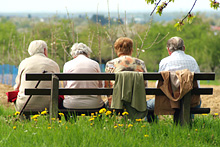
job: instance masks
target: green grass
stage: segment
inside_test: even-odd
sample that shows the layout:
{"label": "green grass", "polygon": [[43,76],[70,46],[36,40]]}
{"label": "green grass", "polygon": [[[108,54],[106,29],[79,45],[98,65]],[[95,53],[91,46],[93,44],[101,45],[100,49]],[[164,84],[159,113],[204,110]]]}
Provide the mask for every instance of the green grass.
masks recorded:
{"label": "green grass", "polygon": [[218,80],[208,80],[204,81],[202,80],[201,79],[200,84],[205,85],[220,85],[220,81]]}
{"label": "green grass", "polygon": [[20,147],[38,146],[49,147],[88,146],[92,147],[101,146],[117,146],[121,147],[134,146],[161,146],[159,147],[168,146],[188,146],[220,146],[220,120],[218,116],[204,115],[197,116],[191,126],[187,126],[183,127],[174,125],[171,118],[166,118],[156,123],[152,123],[150,124],[142,120],[141,122],[127,120],[114,115],[111,118],[104,113],[102,118],[97,117],[93,120],[89,121],[90,117],[82,116],[78,117],[76,122],[74,121],[66,122],[63,116],[61,117],[61,121],[55,120],[50,124],[47,118],[48,116],[42,115],[37,118],[37,120],[23,121],[15,121],[17,116],[12,114],[15,112],[10,112],[11,117],[6,109],[0,108],[0,132],[0,146],[2,147],[15,146]]}

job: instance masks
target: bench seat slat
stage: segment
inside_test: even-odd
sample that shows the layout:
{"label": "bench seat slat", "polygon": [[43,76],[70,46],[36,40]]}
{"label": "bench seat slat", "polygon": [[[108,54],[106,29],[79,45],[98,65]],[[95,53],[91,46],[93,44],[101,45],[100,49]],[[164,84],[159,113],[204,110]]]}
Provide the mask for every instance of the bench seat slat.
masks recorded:
{"label": "bench seat slat", "polygon": [[[60,88],[59,91],[59,95],[112,95],[113,91],[113,89],[112,88],[108,88],[90,89],[68,89]],[[51,93],[51,89],[25,89],[25,94],[28,95],[50,95]],[[192,94],[196,94],[197,95],[201,94],[204,95],[209,95],[213,94],[213,88],[197,88],[192,90]],[[162,91],[160,89],[154,88],[145,88],[146,92],[146,95],[164,95]]]}

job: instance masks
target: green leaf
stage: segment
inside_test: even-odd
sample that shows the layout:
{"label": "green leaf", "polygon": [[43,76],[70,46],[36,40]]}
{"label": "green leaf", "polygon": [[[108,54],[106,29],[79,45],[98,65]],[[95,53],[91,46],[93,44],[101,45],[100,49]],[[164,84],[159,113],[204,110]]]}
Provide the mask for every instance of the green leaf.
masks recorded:
{"label": "green leaf", "polygon": [[150,4],[155,4],[153,3],[157,1],[155,0],[144,0],[148,3],[146,4],[152,3]]}
{"label": "green leaf", "polygon": [[182,31],[184,23],[181,21],[182,22],[178,22],[173,26],[177,28],[177,31]]}
{"label": "green leaf", "polygon": [[194,15],[190,14],[189,14],[187,18],[187,21],[190,25],[195,17]]}

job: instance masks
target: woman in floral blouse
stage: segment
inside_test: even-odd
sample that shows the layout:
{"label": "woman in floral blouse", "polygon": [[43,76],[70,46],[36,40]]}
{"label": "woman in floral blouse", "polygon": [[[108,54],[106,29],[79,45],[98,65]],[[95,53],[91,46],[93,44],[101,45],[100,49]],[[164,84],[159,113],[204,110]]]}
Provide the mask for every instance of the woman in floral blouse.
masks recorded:
{"label": "woman in floral blouse", "polygon": [[[105,72],[108,73],[112,73],[124,71],[134,71],[143,72],[147,72],[147,70],[144,61],[141,60],[137,58],[131,56],[133,51],[133,43],[132,39],[125,37],[121,37],[117,39],[114,45],[115,51],[116,55],[117,53],[118,58],[116,58],[107,62],[106,65]],[[105,81],[105,87],[110,87],[112,88],[114,84],[114,81]],[[112,97],[110,96],[109,95],[108,99],[110,106]],[[147,86],[147,82],[145,85]]]}

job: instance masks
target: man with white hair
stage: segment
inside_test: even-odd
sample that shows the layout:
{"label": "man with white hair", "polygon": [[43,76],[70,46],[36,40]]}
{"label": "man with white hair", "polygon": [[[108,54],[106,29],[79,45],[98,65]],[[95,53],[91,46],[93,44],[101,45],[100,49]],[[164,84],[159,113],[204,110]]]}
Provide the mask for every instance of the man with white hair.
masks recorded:
{"label": "man with white hair", "polygon": [[[15,105],[16,111],[21,111],[29,96],[24,94],[24,89],[27,88],[34,88],[37,82],[37,81],[25,81],[26,73],[43,73],[44,71],[50,73],[59,73],[60,71],[58,64],[52,60],[48,58],[47,45],[45,41],[39,40],[35,40],[30,43],[28,50],[29,55],[30,53],[30,57],[27,58],[22,61],[19,66],[18,70],[18,74],[16,78],[16,84],[14,87],[15,90],[19,90],[19,91]],[[50,100],[50,96],[41,96],[36,95],[32,96],[25,109],[40,109],[44,110],[45,108],[49,109]],[[41,81],[39,85],[37,86],[40,88],[51,88],[51,83],[47,81]]]}
{"label": "man with white hair", "polygon": [[[71,55],[72,55],[74,59],[69,61],[68,62],[64,64],[63,71],[65,73],[98,73],[100,72],[100,68],[99,64],[95,61],[89,58],[89,57],[92,52],[90,48],[86,45],[82,43],[76,43],[72,46],[71,51]],[[78,109],[93,109],[100,108],[104,107],[104,103],[101,98],[101,96],[93,95],[65,95],[65,98],[63,102],[63,107],[65,108]],[[64,81],[63,85],[64,85],[65,88],[97,88],[102,87],[102,82],[100,81]]]}

